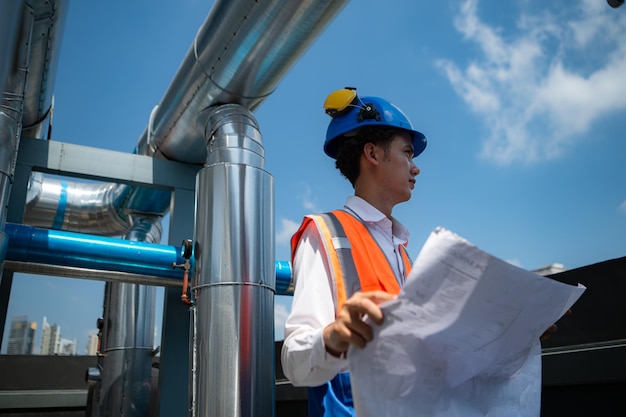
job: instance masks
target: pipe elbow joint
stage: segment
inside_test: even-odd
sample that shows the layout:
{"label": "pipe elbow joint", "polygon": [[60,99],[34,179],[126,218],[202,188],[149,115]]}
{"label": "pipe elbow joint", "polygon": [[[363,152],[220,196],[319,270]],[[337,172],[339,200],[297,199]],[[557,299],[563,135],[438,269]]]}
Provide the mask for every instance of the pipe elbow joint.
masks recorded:
{"label": "pipe elbow joint", "polygon": [[225,104],[223,105],[208,107],[199,114],[199,121],[202,125],[207,146],[207,160],[205,165],[210,165],[218,163],[231,163],[248,165],[264,169],[264,150],[262,139],[257,120],[249,109],[239,104]]}

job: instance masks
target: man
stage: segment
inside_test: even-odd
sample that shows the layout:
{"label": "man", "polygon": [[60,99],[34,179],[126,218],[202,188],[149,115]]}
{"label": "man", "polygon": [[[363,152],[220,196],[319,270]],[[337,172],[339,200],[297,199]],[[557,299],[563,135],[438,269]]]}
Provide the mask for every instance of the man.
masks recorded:
{"label": "man", "polygon": [[[376,324],[382,324],[383,316],[378,304],[393,299],[400,289],[412,266],[405,249],[409,234],[405,227],[391,216],[395,205],[410,199],[419,170],[412,160],[426,148],[426,140],[423,134],[415,130],[404,113],[388,101],[377,97],[358,97],[354,89],[347,88],[330,94],[325,103],[325,110],[331,117],[324,146],[325,153],[336,160],[336,166],[354,187],[354,196],[349,196],[343,209],[329,213],[307,216],[292,239],[293,276],[295,287],[291,312],[285,324],[285,338],[281,357],[284,373],[295,386],[309,386],[309,416],[352,416],[354,412],[346,354],[351,344],[363,348],[373,337],[372,328],[361,319],[367,314]],[[553,324],[540,338],[546,340],[557,328]]]}
{"label": "man", "polygon": [[309,416],[350,416],[354,414],[346,354],[351,344],[363,348],[373,337],[372,328],[361,319],[367,314],[376,324],[382,323],[383,316],[378,304],[393,298],[398,294],[411,266],[405,247],[409,236],[408,230],[392,216],[393,206],[410,199],[419,170],[413,161],[426,147],[425,135],[415,130],[404,112],[387,100],[377,97],[359,97],[354,89],[347,88],[330,94],[325,103],[326,112],[332,117],[324,146],[325,153],[336,160],[336,166],[354,187],[354,196],[349,196],[343,209],[324,214],[307,216],[292,239],[293,276],[295,287],[292,309],[285,325],[285,339],[282,352],[283,371],[294,385],[314,387],[309,389]]}

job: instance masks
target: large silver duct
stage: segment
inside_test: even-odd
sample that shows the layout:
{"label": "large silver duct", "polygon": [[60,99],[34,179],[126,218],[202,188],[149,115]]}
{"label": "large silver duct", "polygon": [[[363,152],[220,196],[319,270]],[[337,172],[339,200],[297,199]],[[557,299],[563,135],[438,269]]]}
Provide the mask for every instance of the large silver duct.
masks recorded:
{"label": "large silver duct", "polygon": [[0,142],[0,253],[1,257],[0,261],[4,261],[7,239],[4,231],[7,214],[8,199],[12,184],[22,126],[24,99],[28,69],[29,49],[31,37],[33,13],[23,2],[1,2],[0,7],[0,14],[1,34],[6,37],[6,42],[0,42],[0,73],[3,77],[0,81]]}
{"label": "large silver duct", "polygon": [[[19,142],[21,136],[25,86],[28,68],[29,48],[32,30],[32,23],[33,17],[32,10],[21,2],[5,1],[0,3],[0,77],[0,133],[0,263],[4,263],[9,239],[5,231],[5,227],[8,214],[8,203],[14,175]],[[12,284],[12,273],[5,273],[0,270],[0,341],[4,332],[4,328],[9,299],[9,295]]]}
{"label": "large silver duct", "polygon": [[105,236],[119,236],[124,234],[130,225],[123,213],[119,212],[130,193],[130,187],[122,187],[117,184],[109,183],[100,184],[86,183],[81,183],[53,177],[45,177],[41,173],[33,172],[28,185],[26,211],[28,215],[24,222],[29,223],[29,219],[38,219],[32,222],[36,226],[45,228],[87,233],[95,233]]}
{"label": "large silver duct", "polygon": [[264,169],[264,148],[254,115],[242,106],[232,104],[210,108],[202,118],[206,123],[206,137],[209,153],[206,165],[197,175],[196,188],[196,223],[194,231],[196,270],[192,292],[195,302],[192,356],[197,362],[194,367],[192,392],[196,395],[192,405],[192,415],[204,417],[238,416],[272,416],[274,412],[274,290],[275,286],[273,204],[273,179]]}
{"label": "large silver duct", "polygon": [[163,216],[169,207],[171,195],[170,191],[132,187],[124,184],[108,183],[93,183],[79,182],[47,176],[34,171],[29,180],[24,222],[41,228],[62,230],[106,236],[122,236],[132,226],[131,215],[140,214]]}
{"label": "large silver duct", "polygon": [[69,5],[69,0],[29,0],[25,2],[32,5],[34,15],[33,34],[30,49],[28,82],[24,102],[23,130],[22,135],[27,137],[44,138],[48,133],[50,126],[50,113],[52,112],[53,90],[58,64],[62,36]]}
{"label": "large silver duct", "polygon": [[[348,0],[217,0],[194,40],[192,45],[162,100],[150,115],[148,125],[136,145],[135,153],[202,165],[207,157],[203,135],[196,123],[198,112],[212,105],[224,103],[239,103],[253,111],[276,87],[278,82],[345,4]],[[51,228],[51,216],[58,218],[62,215],[80,221],[62,221],[67,230],[96,234],[116,234],[117,230],[102,229],[102,224],[91,220],[95,218],[115,218],[110,224],[129,226],[126,213],[142,213],[148,200],[151,213],[165,214],[169,208],[169,196],[157,190],[138,189],[129,185],[119,184],[122,190],[111,191],[108,196],[129,195],[125,200],[85,200],[78,206],[55,207],[49,204],[43,209],[40,204],[58,201],[54,186],[46,187],[48,178],[44,177],[43,182],[33,181],[31,196],[38,196],[36,200],[29,200],[23,222],[39,227]],[[72,193],[107,196],[96,189],[102,185],[78,183],[67,185],[67,200],[74,200]],[[80,216],[76,211],[94,213],[89,217]]]}
{"label": "large silver duct", "polygon": [[[101,343],[101,351],[103,355],[99,359],[98,369],[101,373],[99,385],[91,412],[91,416],[96,417],[134,416],[139,417],[150,415],[150,389],[153,351],[155,342],[154,334],[156,295],[156,287],[129,283],[108,282],[105,286],[103,325]],[[160,218],[156,216],[133,216],[131,228],[124,239],[152,243],[160,242],[162,231]]]}
{"label": "large silver duct", "polygon": [[[9,240],[5,231],[5,227],[8,213],[7,209],[15,172],[15,164],[17,157],[17,151],[22,129],[22,118],[24,106],[24,92],[26,88],[26,76],[28,69],[28,47],[30,43],[33,14],[31,9],[25,12],[26,6],[21,2],[6,1],[0,3],[0,55],[0,112],[0,263],[4,263]],[[4,327],[9,301],[9,296],[13,282],[13,274],[0,271],[0,340],[4,331]]]}
{"label": "large silver duct", "polygon": [[48,127],[45,123],[51,110],[52,92],[58,59],[58,52],[67,6],[67,0],[32,0],[30,1],[0,1],[0,172],[2,176],[0,197],[2,201],[0,206],[2,221],[6,220],[5,210],[9,188],[13,174],[20,136],[42,137],[42,132]]}
{"label": "large silver duct", "polygon": [[197,35],[178,72],[152,117],[152,124],[147,127],[139,141],[136,148],[149,155],[162,155],[169,159],[200,164],[204,163],[207,157],[202,129],[196,123],[198,111],[216,104],[227,103],[236,103],[253,110],[272,93],[286,72],[317,37],[346,2],[331,0],[245,0],[236,1],[223,0],[216,1],[209,15]]}
{"label": "large silver duct", "polygon": [[22,17],[24,14],[25,3],[21,2],[2,2],[0,5],[0,37],[4,40],[0,44],[0,91],[5,92],[7,88],[17,63],[15,57],[18,55],[15,53],[19,43],[18,39],[21,35]]}

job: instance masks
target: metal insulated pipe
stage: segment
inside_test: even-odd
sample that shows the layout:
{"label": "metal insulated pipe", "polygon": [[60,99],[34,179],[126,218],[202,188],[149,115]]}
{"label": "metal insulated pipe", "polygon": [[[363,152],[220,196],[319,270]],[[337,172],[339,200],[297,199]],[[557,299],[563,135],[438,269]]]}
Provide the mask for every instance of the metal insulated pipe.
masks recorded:
{"label": "metal insulated pipe", "polygon": [[149,124],[138,141],[136,148],[140,154],[153,155],[173,160],[202,164],[206,162],[208,149],[204,148],[203,126],[197,124],[198,112],[208,107],[226,103],[240,104],[252,110],[259,106],[273,91],[286,73],[346,4],[348,0],[216,0],[207,18],[200,28],[180,67],[162,99],[152,113]]}
{"label": "metal insulated pipe", "polygon": [[[193,164],[205,164],[207,156],[202,129],[196,122],[201,109],[222,103],[239,103],[253,110],[273,91],[285,74],[346,4],[348,0],[216,0],[209,15],[205,20],[165,94],[147,120],[148,125],[136,144],[136,154],[160,157]],[[55,209],[56,185],[46,186],[50,179],[45,176],[40,198],[28,201],[23,222],[40,227],[48,227],[60,212],[64,212],[67,221],[62,224],[63,230],[104,235],[122,235],[130,227],[123,213],[138,212],[164,215],[169,210],[170,196],[158,189],[142,189],[126,184],[118,184],[114,195],[128,195],[127,199],[97,200],[107,198],[98,184],[70,184],[67,188],[67,201],[83,201]],[[51,14],[49,26],[45,26],[46,20],[37,19],[36,32],[48,36],[37,47],[32,55],[25,109],[24,122],[34,127],[25,129],[25,136],[42,137],[44,117],[49,112],[60,37],[58,30],[62,27],[68,0],[35,0],[35,10]],[[82,193],[94,195],[93,199],[77,200]],[[96,216],[82,216],[86,211]],[[93,219],[107,219],[108,224]],[[36,107],[43,102],[43,108]]]}
{"label": "metal insulated pipe", "polygon": [[69,0],[30,0],[25,2],[32,6],[34,16],[32,42],[31,40],[28,74],[24,104],[24,114],[22,120],[23,130],[22,134],[29,137],[44,138],[48,132],[50,123],[50,115],[52,110],[53,92],[60,53],[63,31],[69,8]]}
{"label": "metal insulated pipe", "polygon": [[200,114],[200,123],[205,125],[204,136],[207,142],[208,156],[205,165],[220,163],[238,163],[263,168],[264,164],[264,151],[261,134],[258,129],[258,122],[251,112],[239,105],[233,104],[228,104],[220,106],[208,108]]}
{"label": "metal insulated pipe", "polygon": [[16,56],[22,23],[22,17],[24,16],[25,2],[21,1],[14,1],[10,2],[0,2],[0,26],[2,29],[2,38],[0,41],[0,75],[0,91],[6,91],[14,70],[14,57]]}
{"label": "metal insulated pipe", "polygon": [[[69,181],[51,177],[45,178],[40,172],[33,172],[29,182],[24,222],[36,227],[47,228],[83,233],[96,233],[103,236],[121,236],[129,229],[130,223],[122,212],[121,208],[129,199],[131,188],[125,185],[112,183],[99,184]],[[155,190],[152,194],[164,193],[160,190]],[[166,199],[170,196],[168,191]]]}
{"label": "metal insulated pipe", "polygon": [[33,19],[32,9],[26,7],[25,2],[2,2],[0,6],[0,25],[2,35],[0,41],[0,162],[0,261],[3,261],[7,243],[4,227],[7,216],[8,201],[14,174],[18,147],[22,129],[22,123],[26,85],[26,79],[28,71]]}
{"label": "metal insulated pipe", "polygon": [[105,330],[103,336],[103,355],[99,395],[99,416],[109,416],[141,417],[149,415],[151,374],[154,345],[156,292],[153,286],[115,282],[107,282],[105,289]]}
{"label": "metal insulated pipe", "polygon": [[207,139],[208,164],[197,174],[196,189],[196,206],[195,247],[196,273],[192,289],[195,303],[193,325],[194,332],[191,356],[194,360],[192,379],[192,415],[206,417],[237,416],[272,416],[274,412],[274,298],[275,286],[273,204],[273,179],[263,168],[264,162],[261,138],[255,119],[247,109],[236,104],[208,109],[201,119],[207,123],[204,130],[210,135]]}
{"label": "metal insulated pipe", "polygon": [[[103,357],[98,359],[101,364],[102,376],[99,388],[99,415],[106,416],[142,417],[150,414],[150,394],[152,362],[155,338],[155,321],[156,287],[152,286],[117,282],[107,282],[105,289],[103,336],[101,341]],[[160,216],[138,216],[134,215],[131,217],[132,227],[125,236],[125,240],[152,243],[160,242],[162,232]]]}
{"label": "metal insulated pipe", "polygon": [[172,268],[172,264],[184,262],[179,249],[175,247],[113,238],[94,236],[62,231],[39,229],[29,226],[7,223],[6,230],[10,243],[7,252],[6,260],[28,263],[34,263],[108,271],[116,271],[157,277],[182,279],[182,271]]}
{"label": "metal insulated pipe", "polygon": [[[147,277],[140,282],[156,285],[172,285],[173,280],[182,281],[182,271],[171,267],[172,263],[181,264],[185,261],[181,254],[181,248],[173,246],[131,241],[55,230],[46,230],[18,224],[6,223],[6,233],[10,243],[6,255],[6,260],[14,263],[13,268],[19,264],[29,266],[23,272],[33,272],[42,268],[29,268],[35,265],[48,265],[93,270],[122,272],[126,274],[127,281],[121,273],[117,279],[108,279],[122,282],[135,282],[139,280],[129,279],[128,274],[141,275]],[[285,261],[275,261],[276,286],[278,295],[290,295],[291,265]],[[62,274],[62,270],[56,270],[56,275]],[[86,277],[92,274],[85,273],[80,276]],[[192,263],[192,273],[194,269],[194,263]]]}

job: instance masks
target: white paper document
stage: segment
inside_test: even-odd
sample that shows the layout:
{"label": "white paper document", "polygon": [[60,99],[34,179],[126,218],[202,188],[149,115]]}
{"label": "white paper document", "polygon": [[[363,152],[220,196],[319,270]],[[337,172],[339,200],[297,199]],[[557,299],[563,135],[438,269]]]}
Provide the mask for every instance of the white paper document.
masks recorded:
{"label": "white paper document", "polygon": [[439,227],[430,236],[420,253],[401,293],[396,299],[383,305],[385,320],[381,326],[373,325],[376,337],[364,349],[352,348],[348,354],[355,407],[359,417],[403,416],[454,417],[502,416],[539,417],[541,388],[541,351],[539,337],[569,309],[584,292],[585,287],[564,284],[522,269],[489,255],[448,230]]}

